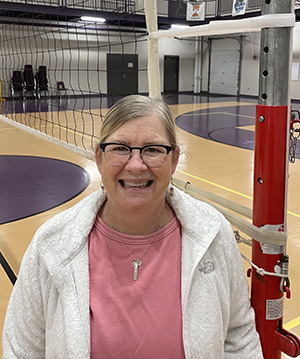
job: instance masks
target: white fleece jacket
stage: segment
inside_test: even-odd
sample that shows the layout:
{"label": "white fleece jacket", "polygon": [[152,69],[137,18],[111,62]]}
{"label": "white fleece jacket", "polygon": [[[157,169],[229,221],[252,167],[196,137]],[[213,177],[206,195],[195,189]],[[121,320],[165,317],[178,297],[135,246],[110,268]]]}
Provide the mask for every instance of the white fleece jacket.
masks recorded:
{"label": "white fleece jacket", "polygon": [[[13,290],[8,307],[3,333],[3,359],[17,358],[78,359],[90,359],[89,279],[88,256],[88,237],[98,211],[105,199],[101,191],[97,191],[66,211],[57,215],[43,225],[36,233],[23,259],[18,279]],[[182,290],[183,338],[186,359],[263,359],[258,335],[255,329],[254,313],[248,297],[248,287],[239,251],[233,236],[231,227],[224,217],[210,206],[192,198],[181,191],[175,189],[174,196],[166,198],[174,210],[182,226]]]}

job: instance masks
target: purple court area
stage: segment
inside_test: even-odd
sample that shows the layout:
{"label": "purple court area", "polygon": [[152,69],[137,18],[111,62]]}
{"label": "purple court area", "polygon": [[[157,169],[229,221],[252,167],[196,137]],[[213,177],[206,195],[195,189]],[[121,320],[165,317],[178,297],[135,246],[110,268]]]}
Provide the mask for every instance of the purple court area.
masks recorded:
{"label": "purple court area", "polygon": [[0,224],[6,223],[25,218],[46,211],[70,200],[82,192],[89,185],[89,175],[84,169],[72,163],[56,159],[30,156],[0,155],[0,192],[1,196],[0,207]]}
{"label": "purple court area", "polygon": [[[255,125],[255,105],[242,105],[244,106],[223,107],[199,110],[185,113],[176,118],[176,124],[182,129],[197,136],[211,140],[229,145],[246,149],[254,150],[254,145],[255,135],[254,131],[243,129],[243,127],[248,126]],[[297,146],[296,154],[296,158],[300,158],[300,146]]]}

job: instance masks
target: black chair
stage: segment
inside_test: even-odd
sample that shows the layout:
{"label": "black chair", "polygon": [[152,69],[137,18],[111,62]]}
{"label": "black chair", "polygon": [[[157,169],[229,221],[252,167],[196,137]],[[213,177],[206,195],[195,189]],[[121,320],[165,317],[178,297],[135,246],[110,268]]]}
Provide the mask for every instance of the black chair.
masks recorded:
{"label": "black chair", "polygon": [[13,100],[15,97],[17,92],[18,94],[19,92],[19,96],[24,98],[25,91],[24,90],[24,84],[21,71],[15,70],[14,72],[13,70],[13,75],[11,79],[11,85],[10,83],[11,89],[11,93]]}
{"label": "black chair", "polygon": [[32,65],[25,65],[24,68],[24,85],[25,97],[27,93],[30,92],[32,93],[35,98],[37,94],[36,81],[36,80],[33,73]]}
{"label": "black chair", "polygon": [[39,65],[39,69],[36,75],[37,89],[37,95],[39,99],[41,96],[41,92],[44,91],[44,93],[49,92],[49,82],[47,76],[47,70],[46,66],[41,65],[40,67]]}
{"label": "black chair", "polygon": [[65,86],[64,82],[62,81],[58,81],[57,84],[57,91],[59,98],[60,96],[60,95],[63,91],[65,96],[66,94],[67,96],[67,93],[68,89]]}

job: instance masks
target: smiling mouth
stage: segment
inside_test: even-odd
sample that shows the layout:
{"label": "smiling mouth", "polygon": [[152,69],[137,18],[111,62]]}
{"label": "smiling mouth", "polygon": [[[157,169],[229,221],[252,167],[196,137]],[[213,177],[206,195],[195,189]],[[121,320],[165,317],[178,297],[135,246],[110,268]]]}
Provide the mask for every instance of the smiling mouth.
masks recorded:
{"label": "smiling mouth", "polygon": [[136,188],[143,189],[149,187],[153,181],[148,181],[137,183],[130,182],[128,181],[120,180],[121,185],[125,188]]}

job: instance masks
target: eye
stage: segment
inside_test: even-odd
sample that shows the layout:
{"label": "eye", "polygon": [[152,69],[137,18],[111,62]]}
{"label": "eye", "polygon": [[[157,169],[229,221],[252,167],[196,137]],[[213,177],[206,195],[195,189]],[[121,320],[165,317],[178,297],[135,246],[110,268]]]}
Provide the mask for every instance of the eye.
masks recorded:
{"label": "eye", "polygon": [[153,156],[158,155],[165,152],[165,149],[162,147],[156,146],[152,146],[154,147],[146,147],[144,150],[144,154],[146,155]]}
{"label": "eye", "polygon": [[109,145],[108,148],[109,151],[116,153],[128,153],[129,151],[129,150],[126,146],[120,145]]}

